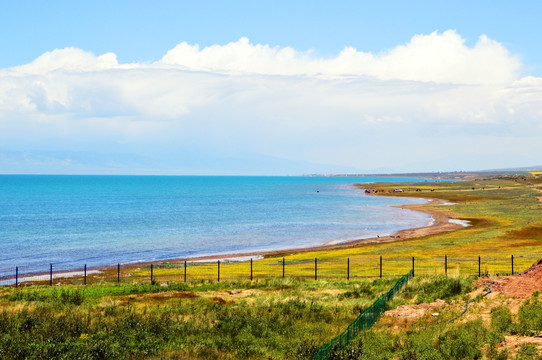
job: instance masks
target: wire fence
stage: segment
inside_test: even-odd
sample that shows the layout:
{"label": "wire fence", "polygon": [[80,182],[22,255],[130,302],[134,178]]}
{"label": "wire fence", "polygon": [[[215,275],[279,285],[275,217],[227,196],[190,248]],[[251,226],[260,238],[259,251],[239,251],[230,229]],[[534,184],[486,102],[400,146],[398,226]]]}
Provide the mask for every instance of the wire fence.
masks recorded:
{"label": "wire fence", "polygon": [[320,347],[312,360],[326,360],[331,358],[334,353],[346,349],[352,339],[353,339],[363,330],[371,328],[381,315],[385,312],[386,302],[390,301],[396,293],[402,289],[414,275],[414,271],[410,270],[407,274],[402,276],[397,282],[387,293],[383,294],[369,307],[362,312],[348,327],[345,331],[325,344]]}
{"label": "wire fence", "polygon": [[49,264],[40,269],[24,267],[16,267],[12,270],[4,269],[0,272],[0,286],[18,286],[76,284],[80,285],[95,284],[120,283],[224,281],[258,280],[276,278],[300,278],[318,280],[356,280],[354,279],[400,276],[411,270],[417,275],[440,275],[455,276],[460,275],[489,276],[510,275],[527,269],[542,256],[534,254],[530,255],[494,257],[485,256],[456,257],[450,256],[412,257],[356,256],[341,259],[333,258],[300,258],[298,254],[291,257],[279,257],[252,259],[244,261],[229,261],[225,260],[164,262],[149,264],[119,264],[107,267],[69,266]]}

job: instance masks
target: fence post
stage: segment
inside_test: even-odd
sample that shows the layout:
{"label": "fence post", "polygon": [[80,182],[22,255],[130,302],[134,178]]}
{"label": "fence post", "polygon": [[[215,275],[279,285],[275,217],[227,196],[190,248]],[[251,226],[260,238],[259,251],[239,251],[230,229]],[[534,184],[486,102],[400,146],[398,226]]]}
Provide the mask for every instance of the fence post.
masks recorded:
{"label": "fence post", "polygon": [[380,256],[380,278],[382,278],[382,256]]}
{"label": "fence post", "polygon": [[315,280],[317,280],[317,259],[315,256]]}
{"label": "fence post", "polygon": [[120,263],[118,263],[117,270],[117,283],[120,283]]}
{"label": "fence post", "polygon": [[50,286],[52,286],[53,282],[53,265],[51,262],[50,267]]}
{"label": "fence post", "polygon": [[415,259],[416,258],[412,257],[412,275],[414,278],[415,270]]}
{"label": "fence post", "polygon": [[447,259],[447,255],[445,255],[445,275],[447,276],[448,263]]}
{"label": "fence post", "polygon": [[220,282],[220,260],[218,260],[217,263],[218,267],[217,265],[218,273],[218,282]]}
{"label": "fence post", "polygon": [[18,286],[18,265],[16,268],[15,286],[17,288]]}
{"label": "fence post", "polygon": [[150,271],[150,275],[151,285],[153,282],[153,264],[151,264]]}
{"label": "fence post", "polygon": [[187,280],[187,262],[185,259],[184,264],[184,281],[186,284]]}
{"label": "fence post", "polygon": [[84,267],[84,285],[88,284],[87,283],[87,264],[85,264]]}
{"label": "fence post", "polygon": [[481,277],[481,258],[482,257],[478,256],[478,277]]}
{"label": "fence post", "polygon": [[285,278],[285,259],[283,256],[282,263],[282,277]]}
{"label": "fence post", "polygon": [[349,280],[350,276],[350,260],[348,256],[347,261],[347,280]]}
{"label": "fence post", "polygon": [[514,275],[514,255],[511,255],[511,274]]}
{"label": "fence post", "polygon": [[250,262],[250,280],[253,281],[253,260],[251,257]]}

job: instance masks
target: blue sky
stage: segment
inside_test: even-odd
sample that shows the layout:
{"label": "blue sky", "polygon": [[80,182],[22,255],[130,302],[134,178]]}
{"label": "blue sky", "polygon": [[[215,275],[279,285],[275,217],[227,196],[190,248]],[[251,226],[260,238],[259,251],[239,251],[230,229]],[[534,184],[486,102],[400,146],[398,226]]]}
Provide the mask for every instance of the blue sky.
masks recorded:
{"label": "blue sky", "polygon": [[98,54],[115,51],[120,62],[142,62],[158,60],[166,51],[183,41],[204,46],[229,43],[246,35],[252,42],[284,47],[289,46],[301,51],[312,49],[323,56],[333,56],[347,45],[364,51],[379,52],[406,42],[415,34],[427,34],[435,31],[456,30],[471,46],[482,33],[501,43],[520,57],[531,75],[542,75],[542,49],[538,44],[542,35],[539,16],[542,10],[542,3],[534,1],[411,1],[293,1],[162,1],[158,2],[136,1],[85,2],[81,1],[14,1],[4,3],[0,15],[0,48],[1,52],[0,67],[7,67],[29,62],[45,52],[53,49],[73,46]]}
{"label": "blue sky", "polygon": [[542,60],[540,15],[541,2],[477,1],[440,2],[430,1],[335,2],[309,1],[208,1],[188,2],[166,1],[62,2],[26,1],[4,3],[0,18],[0,98],[0,173],[255,173],[286,174],[314,172],[446,171],[539,165],[542,132],[539,99]]}

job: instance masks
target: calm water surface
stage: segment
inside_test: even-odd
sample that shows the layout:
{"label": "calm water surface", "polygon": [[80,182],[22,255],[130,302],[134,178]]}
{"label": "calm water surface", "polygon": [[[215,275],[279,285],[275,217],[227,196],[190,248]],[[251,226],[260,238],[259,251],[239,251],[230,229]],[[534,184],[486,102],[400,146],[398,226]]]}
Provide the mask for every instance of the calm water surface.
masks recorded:
{"label": "calm water surface", "polygon": [[386,181],[421,181],[413,178],[329,177],[233,177],[167,176],[35,176],[2,175],[0,181],[0,276],[13,273],[14,266],[19,266],[20,271],[43,271],[52,262],[57,269],[75,267],[108,265],[112,264],[214,254],[299,247],[322,244],[332,240],[346,240],[390,234],[401,229],[426,225],[430,220],[429,216],[421,213],[388,207],[395,204],[422,203],[420,199],[392,198],[367,196],[360,190],[354,188],[351,184]]}

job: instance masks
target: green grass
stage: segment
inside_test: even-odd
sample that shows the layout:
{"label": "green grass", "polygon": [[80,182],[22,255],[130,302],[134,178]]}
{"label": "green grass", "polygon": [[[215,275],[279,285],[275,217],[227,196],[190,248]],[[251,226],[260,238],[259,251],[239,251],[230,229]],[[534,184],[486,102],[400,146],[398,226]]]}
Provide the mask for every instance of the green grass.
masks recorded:
{"label": "green grass", "polygon": [[[252,282],[237,282],[181,284],[166,288],[155,285],[114,285],[65,286],[61,288],[33,287],[18,289],[4,289],[0,296],[0,359],[44,358],[110,358],[121,359],[144,358],[256,359],[269,358],[309,359],[319,346],[341,332],[367,307],[379,296],[394,285],[396,278],[355,281],[315,281],[291,278]],[[469,289],[471,280],[419,277],[413,279],[404,293],[399,293],[391,306],[415,302],[421,292],[427,297],[438,296],[441,285],[450,290],[443,294],[449,299],[459,296]],[[241,290],[238,294],[229,295],[233,289]]]}

